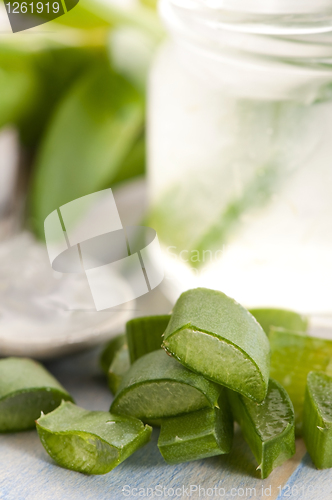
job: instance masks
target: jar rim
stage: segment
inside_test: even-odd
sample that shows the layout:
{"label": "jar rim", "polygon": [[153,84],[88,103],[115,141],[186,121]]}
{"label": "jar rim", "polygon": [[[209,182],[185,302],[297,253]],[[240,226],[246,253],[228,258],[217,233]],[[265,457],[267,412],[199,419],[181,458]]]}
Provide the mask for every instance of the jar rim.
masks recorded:
{"label": "jar rim", "polygon": [[284,34],[293,35],[311,33],[320,33],[332,31],[332,5],[331,0],[245,0],[194,0],[167,0],[176,8],[208,20],[217,19],[224,29],[246,33],[267,34],[273,35]]}
{"label": "jar rim", "polygon": [[[160,0],[159,5],[160,14],[168,30],[174,39],[181,55],[181,60],[192,72],[199,73],[201,79],[208,77],[211,85],[222,86],[234,93],[242,93],[244,98],[255,94],[255,98],[281,100],[290,99],[308,103],[320,100],[330,100],[332,96],[332,36],[331,32],[286,36],[282,34],[274,35],[262,33],[249,33],[245,31],[227,29],[218,17],[208,18],[197,15],[197,11],[193,12],[174,6],[174,0]],[[242,85],[243,80],[248,85]]]}

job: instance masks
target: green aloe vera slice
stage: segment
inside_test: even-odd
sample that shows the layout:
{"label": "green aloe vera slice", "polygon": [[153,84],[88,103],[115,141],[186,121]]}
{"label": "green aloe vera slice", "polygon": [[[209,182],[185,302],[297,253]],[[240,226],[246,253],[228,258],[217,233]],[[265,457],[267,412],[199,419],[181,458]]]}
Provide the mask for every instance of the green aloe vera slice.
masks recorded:
{"label": "green aloe vera slice", "polygon": [[108,384],[111,392],[115,395],[120,385],[124,375],[130,368],[130,363],[128,346],[125,344],[117,351],[113,360],[109,368],[108,375]]}
{"label": "green aloe vera slice", "polygon": [[130,356],[130,361],[132,363],[142,356],[156,350],[161,349],[162,340],[162,336],[170,320],[170,315],[161,315],[157,316],[152,316],[136,318],[127,322],[126,327],[126,333]]}
{"label": "green aloe vera slice", "polygon": [[163,420],[161,424],[161,430],[158,442],[159,449],[163,457],[167,463],[172,464],[195,460],[222,454],[229,453],[232,445],[233,437],[233,421],[224,390],[219,399],[219,408],[207,408],[191,413]]}
{"label": "green aloe vera slice", "polygon": [[67,402],[46,416],[42,416],[36,421],[37,429],[41,442],[48,453],[60,466],[73,470],[89,474],[103,474],[109,472],[122,462],[138,449],[147,443],[150,439],[152,428],[144,425],[141,421],[131,417],[124,417],[112,415],[107,412],[85,410],[71,403]]}
{"label": "green aloe vera slice", "polygon": [[311,372],[308,373],[303,415],[303,434],[307,449],[317,469],[332,468],[332,377],[322,372]]}
{"label": "green aloe vera slice", "polygon": [[308,328],[308,318],[305,316],[300,314],[293,311],[281,309],[273,308],[258,308],[254,309],[249,309],[249,312],[255,317],[258,322],[262,327],[266,334],[269,335],[271,327],[278,327],[294,331],[302,332],[306,332]]}
{"label": "green aloe vera slice", "polygon": [[163,347],[186,367],[219,384],[223,385],[260,403],[265,398],[268,386],[270,354],[269,340],[261,327],[250,313],[234,300],[217,291],[197,287],[182,294],[175,305],[171,319],[164,335]]}
{"label": "green aloe vera slice", "polygon": [[50,412],[60,405],[62,400],[73,400],[69,394],[51,374],[40,364],[30,359],[24,358],[15,358],[13,357],[0,360],[0,432],[13,432],[25,430],[35,427],[35,420],[40,416],[41,412],[46,413]]}
{"label": "green aloe vera slice", "polygon": [[163,350],[158,350],[141,357],[135,362],[124,376],[111,407],[111,412],[117,414],[131,415],[146,421],[156,420],[191,412],[208,407],[213,408],[218,406],[218,398],[222,389],[220,386],[187,369],[174,359],[166,355]]}
{"label": "green aloe vera slice", "polygon": [[127,342],[126,335],[124,334],[120,334],[108,342],[104,348],[100,356],[99,361],[100,366],[103,372],[107,375],[111,364],[113,361],[116,354]]}
{"label": "green aloe vera slice", "polygon": [[295,413],[296,431],[297,435],[301,435],[302,431],[302,417],[307,376],[310,371],[322,371],[332,376],[332,341],[330,340],[307,336],[297,332],[292,332],[282,329],[272,328],[269,337],[271,348],[271,377],[278,381],[287,391],[293,404]]}
{"label": "green aloe vera slice", "polygon": [[294,410],[290,399],[287,393],[280,384],[270,378],[266,399],[260,405],[235,392],[229,391],[229,398],[234,418],[240,425],[245,439],[249,445],[258,463],[262,479],[266,478],[271,473],[273,469],[295,454],[295,431]]}

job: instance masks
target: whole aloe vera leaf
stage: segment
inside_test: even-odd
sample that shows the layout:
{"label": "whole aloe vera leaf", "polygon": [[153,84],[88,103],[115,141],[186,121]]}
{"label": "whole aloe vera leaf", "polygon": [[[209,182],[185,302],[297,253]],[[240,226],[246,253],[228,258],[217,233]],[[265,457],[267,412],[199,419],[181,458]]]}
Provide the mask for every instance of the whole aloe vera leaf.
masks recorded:
{"label": "whole aloe vera leaf", "polygon": [[282,329],[272,328],[269,337],[271,348],[271,377],[278,381],[287,391],[294,406],[296,427],[296,434],[301,436],[302,430],[302,416],[307,378],[309,371],[322,371],[332,376],[332,341],[330,340],[307,336],[297,332],[292,332]]}
{"label": "whole aloe vera leaf", "polygon": [[303,434],[307,449],[317,469],[332,468],[332,377],[322,372],[309,372],[307,379],[303,415]]}
{"label": "whole aloe vera leaf", "polygon": [[212,456],[229,453],[232,445],[233,437],[233,421],[226,395],[224,390],[218,399],[219,408],[207,408],[191,413],[163,420],[161,424],[161,429],[158,443],[158,447],[163,457],[167,463],[172,464],[201,459]]}
{"label": "whole aloe vera leaf", "polygon": [[258,402],[263,401],[267,392],[269,373],[270,349],[267,337],[263,330],[252,315],[238,303],[221,292],[202,288],[197,288],[183,293],[175,304],[170,321],[165,332],[162,346],[185,366],[211,380],[238,392]]}
{"label": "whole aloe vera leaf", "polygon": [[131,417],[114,416],[107,412],[85,410],[71,403],[63,403],[60,407],[48,415],[40,417],[37,421],[37,429],[41,442],[50,456],[63,467],[88,474],[102,474],[107,473],[122,462],[138,449],[146,444],[150,439],[152,428]]}
{"label": "whole aloe vera leaf", "polygon": [[127,341],[125,334],[120,334],[110,340],[105,346],[101,353],[99,360],[99,364],[103,372],[107,375],[110,366],[116,354],[122,347]]}
{"label": "whole aloe vera leaf", "polygon": [[271,473],[273,469],[295,454],[295,430],[294,410],[290,399],[287,393],[279,383],[270,379],[267,395],[264,401],[260,405],[254,402],[237,393],[230,390],[228,394],[234,418],[240,425],[244,436],[250,447],[258,463],[262,479],[266,478]]}
{"label": "whole aloe vera leaf", "polygon": [[278,327],[294,331],[302,332],[306,332],[308,328],[308,317],[300,314],[296,312],[289,310],[273,308],[256,308],[254,309],[249,309],[249,312],[255,317],[258,322],[262,327],[266,334],[269,335],[271,327]]}
{"label": "whole aloe vera leaf", "polygon": [[124,376],[111,407],[110,412],[117,414],[131,415],[146,421],[155,421],[164,418],[192,412],[204,408],[213,408],[218,406],[218,398],[222,390],[220,386],[189,370],[174,359],[166,355],[162,349],[145,355],[134,362],[130,369]]}
{"label": "whole aloe vera leaf", "polygon": [[126,323],[126,334],[131,363],[132,363],[139,358],[144,355],[159,349],[161,349],[162,340],[162,336],[170,320],[170,315],[161,315],[157,316],[151,316],[136,318],[131,320]]}
{"label": "whole aloe vera leaf", "polygon": [[140,135],[144,124],[144,100],[141,94],[123,78],[112,71],[109,65],[105,63],[90,71],[72,87],[57,109],[40,149],[33,176],[30,204],[32,220],[37,233],[41,238],[44,233],[43,225],[47,215],[60,206],[73,200],[102,189],[112,181]]}
{"label": "whole aloe vera leaf", "polygon": [[0,432],[13,432],[25,430],[35,427],[35,420],[40,416],[41,412],[48,413],[52,411],[60,404],[62,400],[73,400],[69,394],[51,374],[40,364],[30,359],[24,358],[5,358],[0,361]]}
{"label": "whole aloe vera leaf", "polygon": [[130,363],[129,352],[127,344],[124,344],[116,353],[108,371],[108,384],[111,391],[114,396],[117,392],[124,376],[130,368]]}

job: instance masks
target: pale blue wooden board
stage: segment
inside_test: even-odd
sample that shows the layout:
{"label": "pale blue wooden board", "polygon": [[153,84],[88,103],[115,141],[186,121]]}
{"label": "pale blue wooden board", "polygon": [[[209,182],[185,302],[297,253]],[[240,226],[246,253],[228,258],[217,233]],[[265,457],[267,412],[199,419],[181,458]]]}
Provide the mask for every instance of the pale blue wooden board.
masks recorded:
{"label": "pale blue wooden board", "polygon": [[[296,460],[289,461],[287,465],[276,469],[270,477],[263,481],[255,477],[255,462],[241,435],[237,433],[233,450],[229,456],[216,457],[200,461],[173,466],[166,465],[157,448],[158,431],[154,431],[152,441],[111,472],[103,476],[87,476],[60,468],[52,461],[43,448],[35,431],[0,436],[0,500],[115,500],[127,498],[140,498],[133,495],[140,492],[132,488],[142,488],[146,498],[275,498],[283,499],[296,498],[303,500],[327,500],[332,498],[331,471],[317,472],[306,457],[292,476],[291,472],[298,466]],[[88,409],[108,410],[112,399],[97,363],[97,350],[51,362],[47,366],[72,394],[79,405]],[[282,487],[289,476],[289,486],[308,484],[316,485],[319,490],[304,496],[285,496],[287,489],[278,497],[278,484]],[[205,488],[205,496],[192,488],[191,496],[187,496],[190,492],[190,485]],[[268,488],[271,484],[271,496],[262,495],[261,487]],[[168,495],[158,495],[157,485],[165,488]],[[121,491],[127,484],[131,489]],[[217,486],[217,494],[212,490]],[[147,488],[155,489],[147,492]],[[248,488],[256,488],[256,492]]]}
{"label": "pale blue wooden board", "polygon": [[300,499],[305,498],[305,500],[332,500],[332,469],[321,470],[319,471],[315,468],[308,453],[306,453],[300,465],[292,475],[283,489],[277,500],[286,500],[290,498],[296,498]]}

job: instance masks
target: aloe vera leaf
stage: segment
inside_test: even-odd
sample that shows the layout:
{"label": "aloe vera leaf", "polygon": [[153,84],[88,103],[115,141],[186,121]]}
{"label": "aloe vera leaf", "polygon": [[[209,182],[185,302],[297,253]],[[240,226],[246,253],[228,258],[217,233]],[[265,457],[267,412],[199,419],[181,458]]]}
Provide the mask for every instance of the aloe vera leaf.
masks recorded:
{"label": "aloe vera leaf", "polygon": [[135,6],[135,8],[127,9],[118,6],[112,2],[107,3],[93,0],[86,0],[77,5],[64,16],[56,18],[53,22],[59,25],[63,25],[84,30],[96,29],[108,28],[112,28],[120,26],[132,26],[146,32],[157,41],[163,38],[165,34],[162,24],[157,15],[149,9],[143,7]]}
{"label": "aloe vera leaf", "polygon": [[38,236],[43,237],[44,231],[43,227],[46,216],[60,206],[80,197],[102,189],[112,181],[140,135],[144,124],[144,100],[141,94],[123,78],[112,71],[107,62],[90,71],[71,88],[59,105],[41,146],[35,167],[32,182],[30,205],[32,220]]}
{"label": "aloe vera leaf", "polygon": [[[107,61],[107,52],[104,46],[83,41],[75,46],[68,46],[64,43],[60,45],[53,45],[34,51],[31,57],[33,71],[39,85],[38,97],[29,112],[19,124],[20,138],[24,145],[30,148],[38,147],[40,142],[45,134],[45,129],[59,103],[63,97],[69,90],[89,69],[93,70],[97,62]],[[80,38],[76,33],[72,33],[74,37]]]}
{"label": "aloe vera leaf", "polygon": [[220,386],[187,369],[174,359],[166,355],[162,349],[147,354],[135,361],[128,372],[124,376],[111,407],[110,412],[117,414],[132,415],[144,421],[158,420],[164,418],[192,412],[204,408],[213,408],[218,406],[218,398],[222,389]]}
{"label": "aloe vera leaf", "polygon": [[107,412],[85,410],[71,403],[62,403],[60,407],[48,415],[40,417],[36,422],[38,434],[43,445],[50,456],[61,466],[73,470],[89,474],[103,474],[109,472],[122,462],[138,449],[146,444],[150,439],[152,428],[144,425],[141,421],[131,417],[114,416]]}
{"label": "aloe vera leaf", "polygon": [[27,54],[22,50],[17,49],[0,45],[0,65],[1,69],[0,74],[0,127],[9,124],[16,124],[30,113],[37,104],[40,91],[40,83],[37,78],[33,69],[31,54]]}
{"label": "aloe vera leaf", "polygon": [[14,432],[29,429],[35,427],[35,420],[40,416],[41,412],[48,413],[52,411],[60,404],[62,400],[73,400],[69,394],[51,374],[40,364],[30,359],[24,358],[12,358],[0,359],[0,432]]}
{"label": "aloe vera leaf", "polygon": [[135,177],[141,176],[145,173],[146,161],[146,142],[145,135],[146,134],[142,133],[135,143],[118,171],[115,176],[112,180],[112,185],[122,182]]}
{"label": "aloe vera leaf", "polygon": [[111,391],[114,396],[118,390],[124,376],[130,368],[130,362],[128,346],[125,343],[116,353],[112,362],[109,368],[108,375],[108,384]]}
{"label": "aloe vera leaf", "polygon": [[[244,215],[254,209],[262,208],[267,205],[280,182],[280,169],[273,162],[257,169],[257,173],[245,187],[240,197],[235,197],[222,211],[217,219],[207,229],[194,244],[193,248],[197,249],[198,253],[203,255],[204,249],[214,250],[219,248],[220,244],[228,241],[241,224]],[[194,267],[199,267],[200,262],[192,263]]]}
{"label": "aloe vera leaf", "polygon": [[332,468],[332,377],[322,372],[309,372],[307,379],[303,415],[303,434],[307,449],[317,469]]}
{"label": "aloe vera leaf", "polygon": [[157,5],[157,0],[140,0],[141,3],[146,6],[150,8],[155,9]]}
{"label": "aloe vera leaf", "polygon": [[271,377],[278,381],[287,391],[294,406],[296,427],[296,434],[301,436],[302,430],[302,416],[307,376],[310,371],[322,371],[332,376],[332,341],[308,336],[297,332],[292,332],[282,329],[272,328],[269,337],[271,348]]}
{"label": "aloe vera leaf", "polygon": [[174,307],[171,319],[165,332],[162,346],[185,366],[211,380],[238,392],[258,402],[263,401],[267,392],[269,373],[270,349],[267,337],[262,328],[248,311],[235,301],[220,292],[202,288],[197,288],[186,292],[181,295]]}
{"label": "aloe vera leaf", "polygon": [[156,350],[161,349],[162,340],[162,336],[170,320],[170,315],[160,315],[158,316],[151,316],[136,318],[131,320],[126,323],[126,333],[131,363],[138,359],[142,356]]}
{"label": "aloe vera leaf", "polygon": [[230,390],[228,394],[234,418],[240,425],[245,439],[249,445],[258,463],[262,479],[266,478],[271,473],[273,469],[295,454],[295,429],[294,410],[290,399],[284,388],[277,382],[270,378],[267,395],[265,399],[262,403],[258,404]]}
{"label": "aloe vera leaf", "polygon": [[103,372],[107,375],[111,364],[116,354],[127,342],[126,335],[124,334],[120,334],[110,340],[105,346],[101,353],[99,360],[99,364]]}
{"label": "aloe vera leaf", "polygon": [[[204,266],[204,253],[208,248],[211,252],[219,249],[224,244],[228,242],[241,229],[243,216],[254,210],[263,208],[267,205],[280,182],[281,175],[279,165],[271,164],[256,166],[252,173],[252,178],[245,181],[243,190],[240,196],[235,191],[231,198],[220,207],[220,197],[214,208],[215,217],[211,219],[211,207],[201,195],[199,203],[192,193],[199,190],[197,179],[189,180],[186,187],[183,186],[183,181],[172,185],[169,189],[165,190],[160,198],[150,211],[148,221],[150,225],[156,229],[159,237],[164,246],[176,246],[178,255],[184,250],[189,253],[193,252],[199,257],[195,259],[191,258],[187,263],[194,268]],[[228,166],[223,165],[221,168],[228,172]]]}
{"label": "aloe vera leaf", "polygon": [[229,453],[232,445],[233,437],[233,421],[228,402],[224,389],[218,400],[219,408],[207,408],[191,413],[163,420],[161,424],[161,429],[158,443],[158,447],[163,457],[167,463],[172,464],[195,460],[222,454]]}
{"label": "aloe vera leaf", "polygon": [[95,0],[85,0],[84,5],[85,9],[93,12],[97,12],[97,15],[112,26],[114,27],[123,26],[129,26],[140,29],[149,35],[159,43],[165,36],[165,32],[161,22],[154,12],[147,8],[137,6],[137,7],[130,9],[119,8],[111,3],[99,2],[96,4]]}
{"label": "aloe vera leaf", "polygon": [[306,332],[308,328],[308,317],[300,314],[293,311],[281,309],[273,308],[257,308],[253,309],[249,309],[249,311],[255,318],[262,327],[266,334],[269,335],[271,327],[283,328],[288,330],[302,332]]}
{"label": "aloe vera leaf", "polygon": [[84,2],[80,2],[76,5],[74,9],[69,10],[65,16],[61,16],[53,20],[53,22],[58,24],[75,28],[79,28],[84,30],[95,29],[108,28],[114,24],[110,20],[106,21],[99,13],[94,1],[94,4],[93,8],[90,2],[85,0]]}

